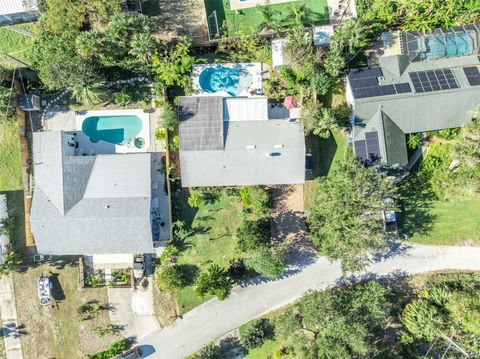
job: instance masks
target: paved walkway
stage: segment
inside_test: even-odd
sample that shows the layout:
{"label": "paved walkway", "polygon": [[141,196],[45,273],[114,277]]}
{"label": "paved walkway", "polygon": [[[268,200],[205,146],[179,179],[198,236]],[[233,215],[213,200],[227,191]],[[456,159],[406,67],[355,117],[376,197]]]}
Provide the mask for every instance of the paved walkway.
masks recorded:
{"label": "paved walkway", "polygon": [[[187,313],[182,319],[178,319],[175,325],[156,332],[139,343],[156,351],[147,358],[172,359],[183,358],[209,342],[248,321],[296,300],[306,291],[310,289],[323,289],[338,283],[342,279],[339,262],[331,263],[325,258],[320,258],[312,258],[302,265],[289,268],[286,276],[278,280],[253,283],[245,287],[238,287],[234,289],[230,297],[223,302],[213,299]],[[444,269],[480,270],[480,247],[440,247],[415,245],[397,247],[388,255],[373,264],[365,275],[374,276],[380,276],[393,273],[398,274],[412,274]]]}
{"label": "paved walkway", "polygon": [[6,359],[22,359],[23,357],[20,338],[21,334],[21,330],[17,322],[17,317],[14,292],[12,274],[0,278],[0,309],[2,325],[3,338],[5,346]]}

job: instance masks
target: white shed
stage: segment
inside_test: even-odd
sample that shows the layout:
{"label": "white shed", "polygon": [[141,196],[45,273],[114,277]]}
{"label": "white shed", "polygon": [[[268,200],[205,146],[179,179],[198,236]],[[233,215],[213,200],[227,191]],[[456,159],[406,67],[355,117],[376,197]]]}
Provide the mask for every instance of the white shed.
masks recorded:
{"label": "white shed", "polygon": [[288,61],[285,55],[284,48],[288,41],[287,39],[284,38],[280,39],[272,40],[272,65],[273,69],[275,69],[283,65],[287,65]]}
{"label": "white shed", "polygon": [[313,41],[315,46],[320,46],[325,47],[329,45],[331,38],[332,37],[334,33],[334,29],[333,25],[324,25],[322,26],[314,27],[313,32]]}
{"label": "white shed", "polygon": [[37,0],[0,0],[0,26],[8,25],[12,25],[18,23],[29,21],[33,21],[37,19],[39,15],[38,11],[38,7]]}

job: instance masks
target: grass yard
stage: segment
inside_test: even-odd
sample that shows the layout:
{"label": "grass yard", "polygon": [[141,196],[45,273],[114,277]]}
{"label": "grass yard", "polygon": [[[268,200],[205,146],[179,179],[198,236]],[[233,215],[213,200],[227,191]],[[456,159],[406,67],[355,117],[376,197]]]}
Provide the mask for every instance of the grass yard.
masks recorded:
{"label": "grass yard", "polygon": [[[339,160],[343,157],[345,150],[345,139],[341,136],[340,132],[333,132],[328,139],[324,139],[317,136],[311,135],[307,138],[307,148],[310,148],[314,157],[314,163],[313,178],[324,176],[328,176],[335,167]],[[307,212],[312,205],[313,203],[313,195],[317,187],[317,182],[313,179],[306,181],[304,185],[304,207]]]}
{"label": "grass yard", "polygon": [[22,188],[20,161],[20,146],[18,134],[18,126],[16,121],[6,121],[2,118],[0,121],[0,191],[8,191],[17,190]]}
{"label": "grass yard", "polygon": [[228,195],[226,191],[222,190],[217,198],[209,203],[203,203],[198,210],[188,207],[186,191],[182,191],[181,201],[182,209],[182,217],[192,229],[192,234],[179,246],[182,251],[178,261],[189,275],[189,285],[176,293],[180,315],[186,312],[206,301],[209,297],[202,298],[195,294],[193,283],[196,275],[213,263],[226,267],[231,259],[240,257],[237,247],[237,241],[235,235],[236,230],[240,225],[242,220],[240,215],[240,211],[242,206],[240,197],[236,195]]}
{"label": "grass yard", "polygon": [[[480,223],[479,219],[480,207],[480,195],[476,194],[472,198],[449,202],[434,200],[427,209],[427,215],[429,215],[432,222],[427,231],[416,233],[414,231],[412,237],[408,240],[419,243],[433,245],[480,245]],[[417,220],[422,220],[423,216],[419,216]],[[418,223],[418,227],[422,227],[422,223]]]}
{"label": "grass yard", "polygon": [[[205,0],[205,5],[207,16],[216,11],[219,28],[225,22],[229,37],[239,33],[244,33],[251,34],[260,32],[262,28],[263,17],[256,7],[234,11],[230,9],[230,0]],[[329,23],[327,0],[305,0],[310,16],[311,21],[316,25],[325,24]],[[277,18],[282,28],[288,27],[292,20],[288,10],[293,6],[294,2],[270,5],[272,9],[279,13]]]}
{"label": "grass yard", "polygon": [[[84,358],[86,354],[92,354],[105,349],[115,340],[121,339],[119,334],[108,334],[102,338],[92,330],[96,327],[105,327],[111,324],[107,311],[100,311],[98,317],[87,321],[82,321],[77,314],[77,309],[79,305],[90,300],[96,300],[101,304],[107,304],[107,292],[106,288],[78,290],[78,266],[68,262],[60,262],[53,266],[46,264],[34,268],[30,268],[24,272],[14,274],[14,281],[18,318],[19,325],[23,325],[26,332],[21,338],[25,358]],[[38,301],[37,290],[37,281],[40,274],[50,275],[53,286],[52,294],[55,299],[53,307],[41,307]]]}
{"label": "grass yard", "polygon": [[[13,31],[4,27],[0,29],[0,63],[2,66],[9,67],[22,66],[21,64],[11,59],[6,57],[3,53],[7,53],[21,61],[28,63],[26,59],[27,50],[33,38]],[[34,23],[26,23],[24,24],[15,25],[15,27],[26,30],[32,32],[34,31]]]}

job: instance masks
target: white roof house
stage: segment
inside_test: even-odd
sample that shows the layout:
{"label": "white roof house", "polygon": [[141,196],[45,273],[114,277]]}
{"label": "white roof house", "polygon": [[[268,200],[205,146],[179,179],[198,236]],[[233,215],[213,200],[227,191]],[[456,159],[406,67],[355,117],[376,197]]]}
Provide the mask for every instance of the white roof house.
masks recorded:
{"label": "white roof house", "polygon": [[272,40],[272,65],[273,69],[275,69],[279,67],[284,65],[288,65],[288,60],[285,53],[284,48],[288,41],[287,39],[283,38],[281,39]]}
{"label": "white roof house", "polygon": [[10,25],[23,22],[32,21],[39,17],[37,0],[0,0],[0,26]]}
{"label": "white roof house", "polygon": [[[294,184],[305,183],[305,142],[303,128],[298,122],[287,119],[268,119],[268,99],[246,98],[198,97],[180,97],[180,117],[179,130],[181,179],[183,187]],[[225,109],[229,109],[230,113],[226,116]]]}
{"label": "white roof house", "polygon": [[82,156],[74,153],[74,147],[70,147],[72,135],[62,131],[49,131],[33,133],[33,153],[35,177],[35,188],[32,205],[30,223],[39,254],[62,255],[85,255],[153,253],[153,241],[151,227],[151,159],[149,153],[122,154],[114,154],[91,156]]}
{"label": "white roof house", "polygon": [[322,26],[314,27],[313,32],[313,41],[315,46],[320,46],[325,47],[329,45],[330,43],[331,37],[332,37],[334,33],[334,29],[333,25],[324,25]]}

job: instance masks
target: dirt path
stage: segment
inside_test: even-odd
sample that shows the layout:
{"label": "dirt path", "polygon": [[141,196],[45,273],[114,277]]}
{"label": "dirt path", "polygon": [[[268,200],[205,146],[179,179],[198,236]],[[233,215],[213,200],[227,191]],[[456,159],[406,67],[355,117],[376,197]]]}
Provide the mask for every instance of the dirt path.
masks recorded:
{"label": "dirt path", "polygon": [[276,241],[288,244],[288,248],[287,257],[289,262],[296,262],[303,258],[308,258],[316,255],[311,243],[307,237],[306,224],[304,218],[303,185],[286,185],[284,186],[276,186],[271,189],[272,195],[272,238]]}

